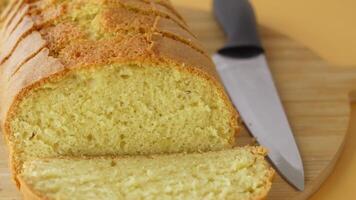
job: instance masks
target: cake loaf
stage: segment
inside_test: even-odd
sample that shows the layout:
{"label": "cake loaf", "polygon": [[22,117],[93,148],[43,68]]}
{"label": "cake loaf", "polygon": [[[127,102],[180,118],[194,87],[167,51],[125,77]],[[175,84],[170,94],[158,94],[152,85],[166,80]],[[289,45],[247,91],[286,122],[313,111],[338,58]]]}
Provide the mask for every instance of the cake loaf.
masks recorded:
{"label": "cake loaf", "polygon": [[218,152],[196,153],[186,155],[178,154],[144,157],[104,158],[91,158],[87,159],[71,158],[42,159],[25,162],[23,171],[20,175],[21,187],[25,200],[54,200],[73,199],[77,200],[100,199],[161,199],[218,200],[259,200],[265,198],[271,187],[271,180],[275,171],[264,161],[265,149],[258,147],[244,147],[231,150],[227,150]]}
{"label": "cake loaf", "polygon": [[16,177],[25,161],[47,157],[68,156],[90,156],[151,154],[185,152],[197,152],[226,149],[233,146],[238,128],[238,116],[230,102],[220,83],[212,61],[180,15],[176,12],[168,1],[161,0],[12,0],[1,18],[2,29],[0,33],[0,117],[2,130],[10,148],[10,161]]}
{"label": "cake loaf", "polygon": [[0,15],[6,6],[8,2],[8,0],[1,0],[0,3]]}

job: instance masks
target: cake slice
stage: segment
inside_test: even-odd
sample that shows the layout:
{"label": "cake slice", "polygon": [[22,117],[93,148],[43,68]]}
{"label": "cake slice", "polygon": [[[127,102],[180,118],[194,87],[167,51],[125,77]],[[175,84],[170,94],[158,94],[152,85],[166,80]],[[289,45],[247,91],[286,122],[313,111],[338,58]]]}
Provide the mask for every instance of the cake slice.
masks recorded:
{"label": "cake slice", "polygon": [[117,0],[113,1],[93,0],[13,0],[8,7],[0,34],[0,116],[1,126],[10,147],[12,167],[16,176],[24,162],[37,158],[63,156],[107,156],[188,152],[198,152],[231,148],[235,143],[235,138],[238,128],[238,117],[220,82],[211,59],[184,22],[167,1],[157,0],[146,1],[140,0]]}
{"label": "cake slice", "polygon": [[19,178],[22,185],[21,189],[26,200],[42,199],[51,200],[76,199],[76,200],[101,199],[187,199],[194,200],[207,199],[255,200],[265,198],[270,188],[274,170],[267,163],[264,158],[265,150],[259,147],[245,147],[225,151],[189,154],[177,154],[142,157],[102,158],[63,158],[32,160],[25,163]]}

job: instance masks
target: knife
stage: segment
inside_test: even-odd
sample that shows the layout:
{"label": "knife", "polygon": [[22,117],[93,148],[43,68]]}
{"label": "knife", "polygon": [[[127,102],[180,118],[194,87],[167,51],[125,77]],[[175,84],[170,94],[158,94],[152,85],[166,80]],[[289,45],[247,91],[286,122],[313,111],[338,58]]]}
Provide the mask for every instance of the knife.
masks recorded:
{"label": "knife", "polygon": [[257,32],[256,21],[253,9],[248,0],[214,0],[213,5],[214,9],[214,13],[217,19],[227,36],[227,42],[213,57],[217,70],[228,93],[232,101],[239,112],[246,126],[259,143],[268,148],[268,157],[279,173],[292,185],[301,191],[304,190],[304,172],[302,160],[296,143],[281,102],[265,57],[263,48]]}

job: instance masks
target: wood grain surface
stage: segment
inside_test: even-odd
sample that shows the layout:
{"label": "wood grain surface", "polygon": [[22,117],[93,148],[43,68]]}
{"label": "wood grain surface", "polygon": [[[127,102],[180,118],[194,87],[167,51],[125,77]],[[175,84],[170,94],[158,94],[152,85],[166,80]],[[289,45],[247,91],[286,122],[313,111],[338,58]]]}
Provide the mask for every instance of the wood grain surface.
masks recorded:
{"label": "wood grain surface", "polygon": [[[341,152],[347,131],[350,115],[350,96],[356,88],[356,69],[351,67],[332,67],[314,53],[296,42],[260,24],[260,32],[267,54],[267,58],[277,86],[301,152],[304,163],[306,179],[306,188],[304,192],[299,192],[284,181],[280,176],[276,177],[268,199],[277,200],[293,199],[298,200],[306,199],[317,190],[332,170]],[[193,31],[204,44],[211,54],[224,43],[225,38],[215,21],[211,11],[211,1],[203,0],[190,1],[186,0],[172,0],[179,10],[186,19]],[[244,129],[239,144],[246,144],[253,140],[249,133]]]}
{"label": "wood grain surface", "polygon": [[[306,188],[304,192],[299,192],[290,186],[280,177],[276,176],[269,199],[275,200],[296,199],[305,199],[316,190],[331,171],[342,149],[350,115],[349,93],[356,88],[356,70],[352,68],[343,68],[330,66],[312,52],[290,39],[271,30],[266,27],[260,26],[260,31],[267,54],[268,60],[289,119],[299,145],[304,162],[306,178]],[[210,1],[204,0],[193,1],[183,0],[173,0],[177,7],[193,30],[211,54],[224,43],[224,36],[215,21],[210,11]],[[0,144],[0,200],[21,199],[19,194],[11,180],[8,168],[5,144],[1,139]],[[239,140],[239,144],[249,144],[254,140],[245,129]]]}

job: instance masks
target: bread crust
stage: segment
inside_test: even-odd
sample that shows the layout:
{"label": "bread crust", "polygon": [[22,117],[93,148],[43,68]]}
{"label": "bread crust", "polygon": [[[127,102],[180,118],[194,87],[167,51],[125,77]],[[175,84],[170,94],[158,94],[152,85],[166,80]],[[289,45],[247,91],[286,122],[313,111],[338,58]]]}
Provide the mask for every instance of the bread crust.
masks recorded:
{"label": "bread crust", "polygon": [[13,7],[15,3],[15,1],[6,1],[4,5],[3,4],[4,8],[3,6],[1,13],[0,14],[0,24],[2,24],[5,19],[6,18]]}
{"label": "bread crust", "polygon": [[2,16],[5,17],[1,20],[2,22],[2,27],[5,28],[9,25],[15,16],[18,12],[21,7],[24,3],[24,0],[13,0],[15,1],[10,1],[10,3],[8,7],[10,7],[10,9],[5,9],[4,13],[6,14]]}
{"label": "bread crust", "polygon": [[[0,117],[1,127],[6,139],[9,140],[11,132],[9,124],[10,120],[14,115],[19,102],[32,90],[51,80],[65,76],[69,71],[91,67],[99,67],[104,65],[116,63],[123,64],[134,64],[154,66],[170,66],[182,71],[194,74],[209,81],[219,92],[231,114],[230,125],[238,134],[238,115],[231,103],[221,84],[213,63],[195,37],[189,30],[186,24],[172,7],[163,0],[148,1],[142,0],[98,0],[94,2],[108,4],[113,8],[124,9],[127,14],[143,20],[140,25],[142,29],[136,31],[129,27],[125,27],[115,18],[108,18],[115,15],[115,9],[105,15],[101,16],[105,23],[100,24],[115,35],[97,40],[92,40],[85,29],[73,25],[65,16],[67,7],[53,4],[48,4],[43,0],[15,0],[9,7],[12,7],[4,21],[0,36],[6,39],[0,43],[0,104]],[[10,156],[12,169],[15,177],[19,174],[20,164],[13,161],[14,156],[10,141]],[[231,135],[230,146],[235,144],[235,135]],[[132,33],[130,34],[123,34],[119,31]],[[63,28],[56,29],[59,25]]]}
{"label": "bread crust", "polygon": [[19,182],[21,185],[20,192],[21,190],[22,195],[24,200],[50,200],[47,198],[43,197],[42,198],[40,194],[36,193],[36,191],[29,186],[22,178],[18,178]]}

